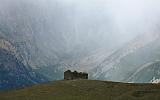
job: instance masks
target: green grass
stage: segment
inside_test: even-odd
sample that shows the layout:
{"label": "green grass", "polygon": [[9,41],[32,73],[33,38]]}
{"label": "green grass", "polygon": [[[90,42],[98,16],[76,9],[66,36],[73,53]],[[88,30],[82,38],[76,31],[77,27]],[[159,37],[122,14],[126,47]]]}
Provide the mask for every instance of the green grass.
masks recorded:
{"label": "green grass", "polygon": [[85,80],[72,80],[68,81],[62,80],[64,81],[56,81],[45,84],[36,85],[22,89],[12,90],[10,91],[0,92],[0,100],[160,100],[160,84],[134,84],[120,83],[103,81]]}

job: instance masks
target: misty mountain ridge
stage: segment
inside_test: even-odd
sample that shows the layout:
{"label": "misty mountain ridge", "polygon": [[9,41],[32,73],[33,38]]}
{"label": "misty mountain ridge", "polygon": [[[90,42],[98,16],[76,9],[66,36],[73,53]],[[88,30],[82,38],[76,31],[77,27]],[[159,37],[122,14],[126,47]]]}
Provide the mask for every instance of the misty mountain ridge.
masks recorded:
{"label": "misty mountain ridge", "polygon": [[[140,38],[136,38],[137,41],[131,42],[125,46],[118,50],[110,56],[99,66],[98,65],[98,69],[96,69],[97,73],[95,76],[99,76],[100,79],[105,79],[112,80],[117,81],[115,80],[127,82],[127,78],[131,76],[137,70],[142,68],[145,63],[148,63],[159,60],[159,52],[158,54],[160,47],[159,38],[159,34],[157,37],[155,34],[155,38],[150,40],[148,38],[145,42],[145,35]],[[140,81],[132,81],[135,82],[145,82],[142,80],[138,80]],[[149,81],[144,81],[147,82],[151,82]],[[113,73],[115,74],[110,74]],[[157,67],[159,67],[158,65]],[[151,77],[153,77],[152,75]]]}
{"label": "misty mountain ridge", "polygon": [[160,64],[159,66],[160,62],[158,61],[153,61],[155,62],[151,62],[144,65],[139,68],[133,75],[129,77],[128,81],[133,82],[131,81],[136,82],[134,81],[143,83],[148,82],[155,83],[159,83],[160,75],[160,68],[159,70],[160,66],[159,68]]}

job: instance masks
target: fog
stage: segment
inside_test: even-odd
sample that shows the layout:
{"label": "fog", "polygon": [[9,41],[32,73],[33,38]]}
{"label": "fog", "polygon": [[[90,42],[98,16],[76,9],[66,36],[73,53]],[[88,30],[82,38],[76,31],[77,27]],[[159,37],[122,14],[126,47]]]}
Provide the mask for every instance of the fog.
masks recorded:
{"label": "fog", "polygon": [[0,21],[1,27],[7,27],[11,34],[20,35],[25,34],[25,36],[33,35],[38,42],[40,48],[44,48],[48,50],[51,50],[49,54],[53,51],[58,52],[61,54],[68,52],[78,51],[76,53],[80,51],[88,51],[99,48],[114,49],[133,39],[139,35],[143,34],[147,34],[158,33],[159,31],[160,4],[160,0],[0,0]]}
{"label": "fog", "polygon": [[[101,44],[111,41],[115,43],[123,43],[132,39],[136,37],[137,35],[142,34],[155,33],[155,31],[158,31],[159,25],[160,5],[160,1],[156,0],[133,0],[135,1],[127,0],[118,0],[120,1],[114,0],[63,0],[58,2],[58,3],[64,5],[62,6],[73,7],[71,8],[75,10],[67,12],[70,13],[70,17],[73,18],[73,22],[76,26],[78,32],[86,37],[87,36],[95,40],[99,41],[103,41],[103,43]],[[99,36],[100,40],[97,38]]]}

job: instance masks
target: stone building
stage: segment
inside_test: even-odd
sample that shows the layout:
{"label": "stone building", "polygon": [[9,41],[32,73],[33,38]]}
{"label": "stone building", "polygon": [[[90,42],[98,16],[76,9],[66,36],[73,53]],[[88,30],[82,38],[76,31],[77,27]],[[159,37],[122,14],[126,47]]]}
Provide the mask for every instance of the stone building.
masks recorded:
{"label": "stone building", "polygon": [[88,74],[83,72],[79,72],[75,71],[73,72],[70,70],[68,70],[64,72],[64,80],[68,80],[81,79],[88,79]]}

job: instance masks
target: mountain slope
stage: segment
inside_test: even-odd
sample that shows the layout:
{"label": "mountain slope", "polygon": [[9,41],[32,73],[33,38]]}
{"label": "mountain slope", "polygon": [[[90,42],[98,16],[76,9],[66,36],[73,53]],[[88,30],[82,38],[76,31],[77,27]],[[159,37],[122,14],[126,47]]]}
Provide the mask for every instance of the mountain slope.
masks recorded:
{"label": "mountain slope", "polygon": [[[26,67],[26,66],[13,55],[9,52],[3,49],[0,49],[0,89],[8,89],[20,87],[31,85],[37,83],[45,82],[47,81],[43,76],[32,71],[31,68],[30,67]],[[30,68],[31,69],[27,69],[29,68]]]}
{"label": "mountain slope", "polygon": [[131,81],[136,82],[152,82],[153,80],[153,82],[158,79],[160,79],[160,61],[153,61],[155,62],[151,62],[146,64],[141,67],[130,77],[129,77],[128,81],[133,82]]}
{"label": "mountain slope", "polygon": [[134,84],[118,83],[103,81],[82,80],[81,80],[74,80],[70,81],[59,81],[51,82],[47,84],[36,85],[31,87],[27,87],[27,88],[9,91],[4,92],[0,92],[0,99],[3,100],[54,100],[52,99],[57,100],[129,100],[151,100],[149,99],[155,100],[159,100],[160,98],[160,94],[159,96],[160,90],[160,84]]}
{"label": "mountain slope", "polygon": [[[101,79],[103,79],[115,81],[120,81],[127,82],[127,79],[135,72],[145,64],[148,63],[155,61],[160,59],[160,54],[159,52],[160,48],[159,35],[154,35],[151,39],[149,34],[148,39],[144,34],[144,36],[137,38],[125,46],[113,53],[109,56],[103,61],[102,62],[97,68],[97,69],[92,70],[97,73],[95,73],[96,78]],[[133,81],[136,82],[138,81]],[[147,80],[146,82],[148,82]]]}
{"label": "mountain slope", "polygon": [[17,52],[17,50],[14,44],[13,44],[9,41],[8,41],[3,38],[1,38],[0,41],[0,89],[7,89],[21,87],[31,85],[37,83],[45,82],[48,80],[45,77],[40,74],[35,73],[31,68],[28,63],[24,63],[24,60],[20,52]]}

